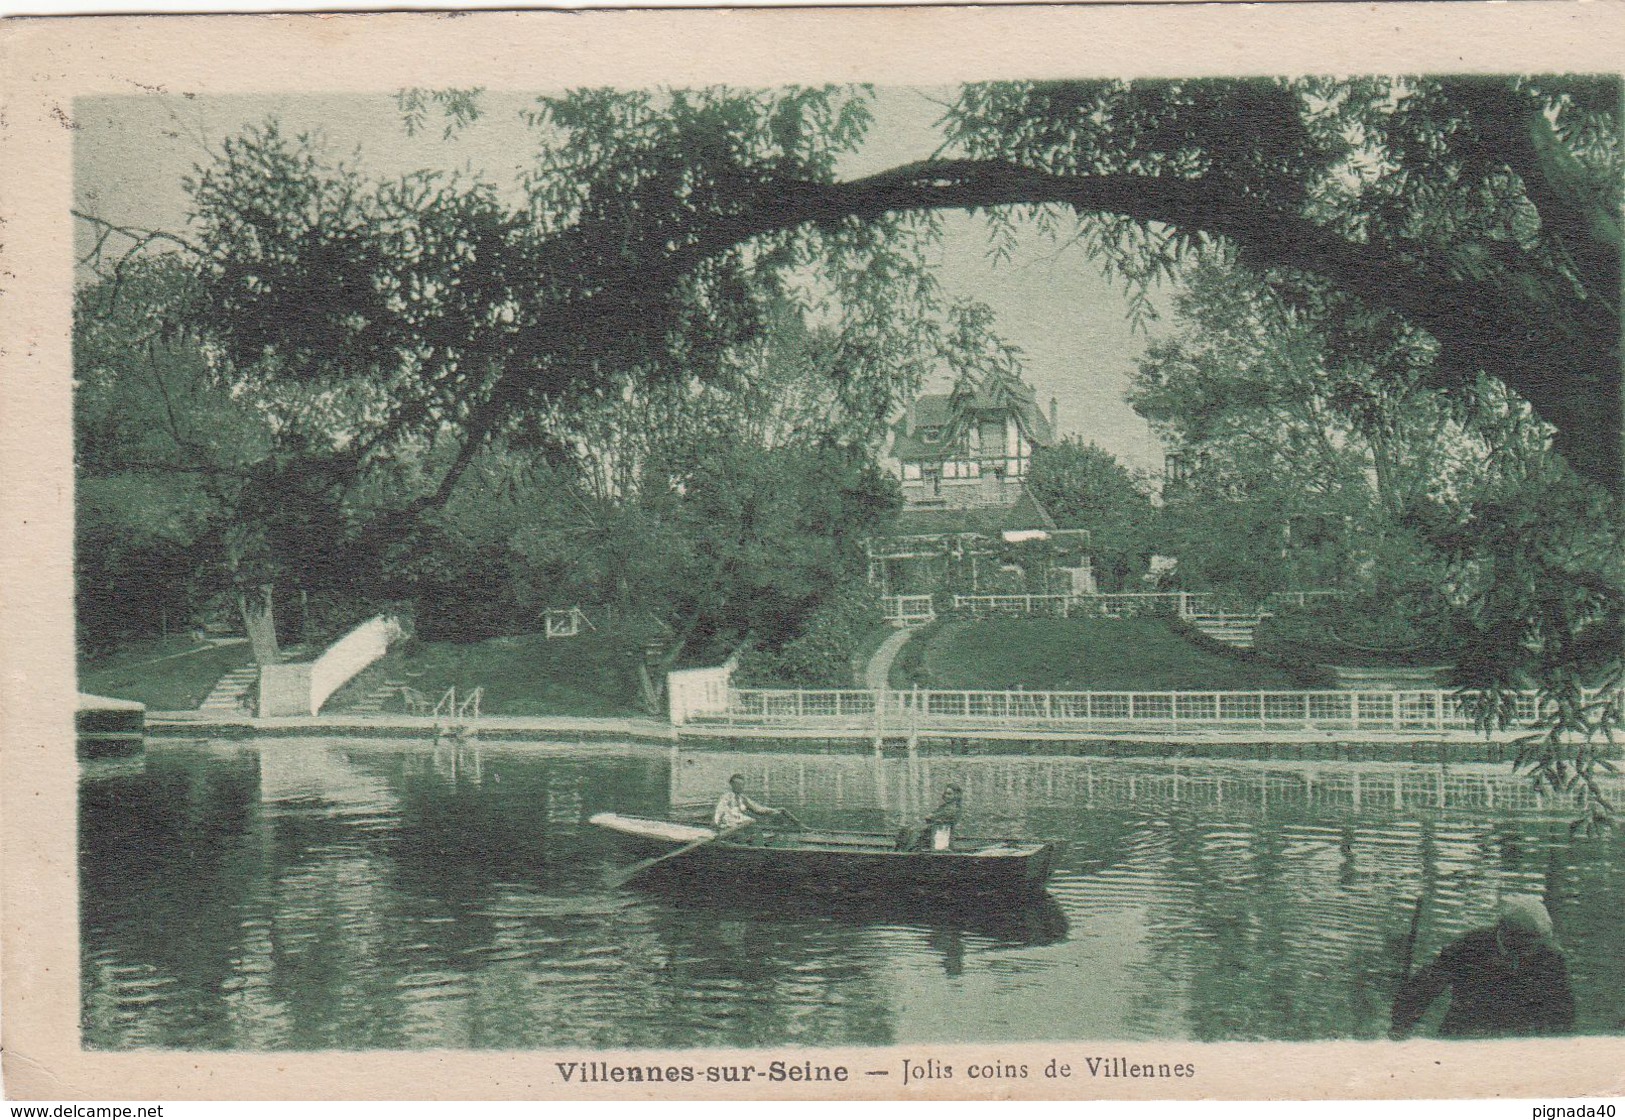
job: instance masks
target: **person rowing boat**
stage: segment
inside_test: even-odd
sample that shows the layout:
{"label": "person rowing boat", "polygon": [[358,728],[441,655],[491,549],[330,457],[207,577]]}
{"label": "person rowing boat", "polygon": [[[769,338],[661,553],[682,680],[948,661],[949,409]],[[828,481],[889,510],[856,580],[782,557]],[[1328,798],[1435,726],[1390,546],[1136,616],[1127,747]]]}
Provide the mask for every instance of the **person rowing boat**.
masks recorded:
{"label": "person rowing boat", "polygon": [[946,851],[951,847],[953,831],[963,811],[963,790],[958,784],[950,784],[945,789],[938,805],[925,819],[922,827],[915,829],[905,828],[898,834],[897,849],[901,851]]}
{"label": "person rowing boat", "polygon": [[[681,890],[736,888],[771,898],[787,893],[849,900],[866,895],[892,897],[905,893],[940,903],[987,897],[1012,898],[1040,893],[1058,857],[1059,845],[1028,839],[955,836],[948,850],[898,851],[895,834],[778,827],[777,818],[766,818],[757,826],[754,816],[737,831],[606,813],[591,816],[589,823],[627,838],[641,853],[659,847],[665,854],[639,866],[652,871],[667,870]],[[612,885],[627,881],[631,876],[621,875]]]}
{"label": "person rowing boat", "polygon": [[719,830],[729,831],[770,819],[781,820],[794,827],[804,827],[788,810],[763,805],[750,798],[745,792],[746,780],[743,775],[736,773],[729,778],[729,790],[722,794],[713,812],[713,826]]}

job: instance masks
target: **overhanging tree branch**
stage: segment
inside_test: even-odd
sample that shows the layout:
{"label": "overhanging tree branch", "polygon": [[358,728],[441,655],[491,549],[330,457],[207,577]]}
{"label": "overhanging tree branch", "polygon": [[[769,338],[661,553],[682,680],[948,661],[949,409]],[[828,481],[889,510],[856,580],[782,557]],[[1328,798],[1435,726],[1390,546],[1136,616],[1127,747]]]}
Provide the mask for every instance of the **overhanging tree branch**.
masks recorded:
{"label": "overhanging tree branch", "polygon": [[[1112,215],[1186,234],[1221,236],[1254,266],[1316,273],[1371,305],[1391,308],[1439,339],[1441,371],[1463,383],[1482,370],[1502,379],[1557,429],[1558,447],[1576,471],[1612,489],[1620,482],[1622,416],[1618,303],[1619,248],[1607,222],[1580,201],[1581,213],[1560,213],[1574,178],[1540,135],[1547,122],[1522,115],[1506,125],[1509,166],[1524,178],[1531,199],[1575,263],[1579,284],[1512,242],[1488,239],[1439,244],[1358,241],[1308,219],[1292,206],[1218,172],[1196,177],[1144,174],[1083,175],[1042,171],[1013,161],[983,158],[926,160],[847,182],[777,179],[761,171],[716,172],[722,186],[706,205],[653,218],[641,241],[629,222],[622,251],[603,256],[594,250],[601,237],[585,225],[572,226],[538,244],[537,271],[542,302],[495,360],[497,371],[463,425],[464,450],[431,501],[442,505],[476,448],[514,412],[559,395],[595,361],[581,355],[591,340],[623,338],[671,328],[648,308],[706,262],[752,240],[807,226],[832,228],[914,212],[1059,205],[1079,215]],[[124,227],[76,211],[101,230],[97,253],[114,232],[135,242],[116,268],[160,238],[195,252],[196,246],[176,235]],[[1521,109],[1528,100],[1508,91]]]}
{"label": "overhanging tree branch", "polygon": [[[1224,180],[1140,175],[1058,175],[995,159],[926,160],[849,182],[739,181],[739,203],[727,213],[697,218],[686,241],[642,265],[642,287],[674,283],[706,259],[754,238],[803,226],[874,220],[911,211],[1059,204],[1082,214],[1107,213],[1226,238],[1256,267],[1297,269],[1318,274],[1369,303],[1397,311],[1439,339],[1442,365],[1463,380],[1481,369],[1505,381],[1558,430],[1558,446],[1575,470],[1612,489],[1622,477],[1619,325],[1597,322],[1611,292],[1591,300],[1567,290],[1505,243],[1464,243],[1451,257],[1350,240]],[[623,292],[601,290],[571,304],[567,319],[542,317],[532,329],[531,348],[577,333],[637,329]],[[519,388],[508,383],[525,371],[507,371],[492,399],[506,398]]]}

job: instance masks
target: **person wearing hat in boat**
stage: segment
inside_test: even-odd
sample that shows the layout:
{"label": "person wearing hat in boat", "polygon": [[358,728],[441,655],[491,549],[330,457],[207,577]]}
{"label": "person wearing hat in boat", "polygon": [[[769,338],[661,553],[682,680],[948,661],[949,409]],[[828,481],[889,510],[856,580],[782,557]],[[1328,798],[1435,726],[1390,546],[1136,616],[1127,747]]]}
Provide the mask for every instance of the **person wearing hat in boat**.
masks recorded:
{"label": "person wearing hat in boat", "polygon": [[958,784],[950,784],[945,788],[939,805],[925,819],[923,827],[917,830],[905,828],[899,833],[898,848],[905,851],[947,850],[951,843],[953,829],[957,824],[963,808],[963,790]]}
{"label": "person wearing hat in boat", "polygon": [[745,790],[746,780],[743,775],[736,773],[729,778],[729,790],[720,797],[713,814],[713,824],[717,829],[726,831],[769,818],[790,818],[786,810],[762,805],[746,795]]}
{"label": "person wearing hat in boat", "polygon": [[1391,1037],[1405,1038],[1436,999],[1448,989],[1451,999],[1438,1033],[1443,1037],[1458,1038],[1563,1034],[1573,1030],[1575,1007],[1565,961],[1554,941],[1551,917],[1539,899],[1531,895],[1508,895],[1501,900],[1496,926],[1467,934],[1446,946],[1430,964],[1404,980],[1392,1006]]}

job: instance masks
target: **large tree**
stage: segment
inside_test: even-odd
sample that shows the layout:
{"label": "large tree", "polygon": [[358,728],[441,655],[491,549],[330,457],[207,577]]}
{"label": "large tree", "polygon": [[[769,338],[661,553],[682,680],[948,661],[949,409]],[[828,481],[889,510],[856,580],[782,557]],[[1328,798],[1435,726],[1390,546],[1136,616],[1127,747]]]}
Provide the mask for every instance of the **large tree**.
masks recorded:
{"label": "large tree", "polygon": [[[966,86],[947,111],[942,156],[843,182],[838,159],[861,143],[869,112],[863,91],[836,88],[635,92],[586,90],[537,102],[538,157],[518,207],[485,182],[426,173],[379,185],[321,159],[310,144],[269,127],[230,141],[193,182],[194,230],[129,232],[99,222],[100,248],[127,234],[135,250],[175,243],[200,281],[194,314],[216,372],[234,384],[344,406],[351,437],[311,443],[319,468],[298,475],[341,486],[406,448],[427,445],[440,472],[379,520],[375,552],[403,536],[424,511],[447,504],[467,468],[494,443],[567,457],[574,418],[647,385],[725,378],[738,348],[755,343],[778,300],[807,296],[800,277],[819,271],[851,344],[872,359],[913,343],[895,386],[918,374],[932,350],[935,294],[918,247],[939,209],[983,211],[1007,239],[1028,230],[1080,243],[1139,300],[1147,283],[1173,274],[1198,247],[1217,240],[1290,302],[1320,283],[1429,337],[1436,385],[1470,394],[1486,375],[1499,380],[1552,428],[1554,445],[1576,472],[1612,491],[1621,480],[1621,88],[1616,77],[1476,77],[985,84]],[[1530,578],[1532,557],[1508,547],[1503,587]]]}
{"label": "large tree", "polygon": [[1102,591],[1130,591],[1140,589],[1131,582],[1147,571],[1148,558],[1156,551],[1155,516],[1147,480],[1135,474],[1108,451],[1074,436],[1035,451],[1027,484],[1061,527],[1088,529],[1090,536],[1090,556]]}
{"label": "large tree", "polygon": [[[119,277],[79,291],[75,315],[76,555],[80,644],[92,647],[115,635],[188,627],[211,598],[236,589],[258,618],[262,584],[275,580],[265,563],[266,534],[310,512],[291,490],[276,485],[278,454],[297,433],[281,429],[261,398],[222,391],[195,336],[175,326],[192,291],[192,274],[172,257],[132,262]],[[276,643],[268,630],[256,634],[267,658]],[[249,512],[255,507],[276,507],[269,521]]]}
{"label": "large tree", "polygon": [[1610,486],[1620,480],[1620,226],[1619,83],[1608,78],[1472,78],[1267,81],[999,83],[966,87],[947,115],[945,156],[846,182],[835,177],[838,156],[861,141],[867,113],[862,94],[836,89],[652,94],[587,91],[541,100],[534,120],[542,135],[526,208],[507,210],[488,186],[422,177],[375,189],[272,134],[240,139],[198,180],[199,251],[212,279],[210,315],[238,361],[277,351],[296,377],[338,363],[371,371],[392,401],[378,440],[425,421],[458,423],[466,453],[449,464],[448,485],[490,434],[568,405],[632,370],[693,372],[752,330],[786,268],[825,260],[857,305],[897,313],[926,288],[898,234],[943,207],[988,211],[1008,229],[1024,215],[1058,236],[1077,239],[1131,283],[1166,274],[1201,240],[1224,239],[1259,271],[1314,274],[1373,307],[1390,308],[1437,340],[1439,379],[1464,386],[1485,372],[1506,382],[1555,427],[1558,447],[1580,473]]}
{"label": "large tree", "polygon": [[1186,576],[1253,592],[1322,587],[1369,591],[1380,598],[1403,588],[1440,583],[1443,574],[1410,527],[1449,496],[1476,488],[1503,458],[1541,454],[1540,434],[1508,422],[1525,410],[1492,381],[1447,393],[1433,387],[1435,345],[1389,311],[1373,311],[1320,283],[1299,283],[1291,304],[1249,272],[1212,257],[1189,271],[1175,305],[1182,330],[1149,346],[1130,387],[1128,400],[1176,450],[1181,469],[1164,489],[1167,548],[1179,555]]}
{"label": "large tree", "polygon": [[[1444,605],[1461,613],[1461,626],[1476,629],[1473,683],[1511,683],[1532,664],[1531,649],[1573,653],[1572,633],[1583,617],[1618,620],[1620,592],[1618,566],[1607,562],[1613,522],[1608,495],[1577,478],[1549,450],[1550,429],[1492,378],[1445,390],[1435,385],[1436,344],[1387,312],[1373,312],[1331,289],[1301,290],[1294,305],[1225,262],[1210,262],[1191,271],[1176,304],[1183,330],[1150,346],[1128,394],[1132,403],[1179,451],[1185,470],[1165,487],[1164,520],[1178,539],[1177,554],[1211,576],[1265,590],[1317,582],[1368,597],[1360,610],[1378,620],[1415,602],[1430,616]],[[1529,539],[1521,564],[1489,558],[1502,532],[1489,525],[1514,510]],[[1553,594],[1573,597],[1574,611],[1553,614],[1539,605]]]}
{"label": "large tree", "polygon": [[1625,601],[1625,570],[1620,559],[1617,497],[1579,477],[1550,448],[1551,429],[1499,381],[1481,375],[1472,386],[1439,386],[1436,342],[1386,310],[1369,308],[1321,282],[1299,277],[1289,298],[1220,260],[1189,271],[1177,303],[1180,331],[1149,346],[1129,393],[1132,404],[1179,450],[1184,469],[1163,487],[1163,540],[1180,558],[1180,570],[1211,585],[1255,593],[1293,587],[1338,587],[1347,598],[1320,601],[1273,620],[1259,633],[1263,648],[1318,662],[1365,658],[1456,662],[1456,682],[1500,698],[1538,683],[1556,704],[1552,730],[1576,734],[1569,746],[1552,739],[1527,756],[1557,786],[1590,779],[1602,763],[1588,740],[1616,722]]}

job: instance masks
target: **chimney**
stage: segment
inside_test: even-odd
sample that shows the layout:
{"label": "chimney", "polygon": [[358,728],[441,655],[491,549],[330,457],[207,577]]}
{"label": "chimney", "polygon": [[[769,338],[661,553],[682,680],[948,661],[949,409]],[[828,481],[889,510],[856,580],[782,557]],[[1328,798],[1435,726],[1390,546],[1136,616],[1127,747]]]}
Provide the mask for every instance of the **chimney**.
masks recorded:
{"label": "chimney", "polygon": [[916,407],[915,402],[912,398],[908,404],[906,409],[905,426],[905,433],[911,435],[914,433],[916,425]]}
{"label": "chimney", "polygon": [[1052,396],[1049,406],[1049,418],[1052,438],[1059,439],[1058,411],[1058,402],[1056,397]]}

